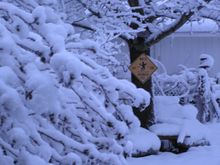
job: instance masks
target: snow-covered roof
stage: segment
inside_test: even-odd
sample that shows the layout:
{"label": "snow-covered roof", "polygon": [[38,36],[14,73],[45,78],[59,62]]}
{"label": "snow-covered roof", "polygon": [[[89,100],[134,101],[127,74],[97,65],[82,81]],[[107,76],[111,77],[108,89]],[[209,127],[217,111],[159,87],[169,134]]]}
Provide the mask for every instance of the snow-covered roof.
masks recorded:
{"label": "snow-covered roof", "polygon": [[177,31],[177,33],[189,33],[187,32],[194,33],[215,33],[219,32],[219,27],[217,23],[211,20],[206,19],[201,21],[195,22],[191,22],[186,24]]}

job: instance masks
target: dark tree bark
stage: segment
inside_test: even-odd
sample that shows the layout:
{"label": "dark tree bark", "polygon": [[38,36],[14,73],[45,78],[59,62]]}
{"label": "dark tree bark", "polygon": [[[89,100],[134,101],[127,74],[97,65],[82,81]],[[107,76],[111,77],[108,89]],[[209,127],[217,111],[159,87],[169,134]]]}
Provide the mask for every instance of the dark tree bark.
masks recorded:
{"label": "dark tree bark", "polygon": [[[150,48],[146,47],[145,43],[144,42],[144,38],[142,37],[138,37],[134,40],[129,40],[128,43],[130,51],[130,57],[131,63],[134,62],[137,57],[143,53],[146,54],[150,55]],[[147,127],[151,126],[154,122],[154,117],[153,106],[152,97],[151,98],[150,105],[145,109],[142,111],[141,111],[137,108],[133,108],[134,113],[139,119],[141,123],[141,127],[147,128]],[[132,73],[132,81],[138,88],[142,88],[147,91],[150,92],[151,96],[152,96],[152,85],[151,78],[144,84],[142,84]]]}
{"label": "dark tree bark", "polygon": [[[154,116],[153,105],[152,96],[153,98],[152,91],[152,84],[151,77],[146,83],[142,84],[132,73],[132,81],[138,88],[142,88],[147,91],[151,94],[151,98],[149,106],[142,111],[141,111],[137,108],[134,107],[133,109],[134,113],[139,119],[141,123],[141,127],[146,128],[147,128],[153,124],[154,122]],[[128,42],[130,54],[130,61],[131,63],[135,61],[137,57],[141,55],[141,54],[145,54],[150,56],[150,48],[147,44],[146,46],[145,40],[148,35],[149,34],[147,29],[146,28],[146,32],[142,32],[142,33],[138,35],[138,37],[132,40],[129,40]],[[139,4],[138,0],[128,0],[129,3],[131,7],[139,6]],[[137,12],[142,15],[144,15],[144,13],[142,9],[136,9],[135,12]],[[135,24],[131,24],[131,26],[133,29],[137,29],[139,27]]]}

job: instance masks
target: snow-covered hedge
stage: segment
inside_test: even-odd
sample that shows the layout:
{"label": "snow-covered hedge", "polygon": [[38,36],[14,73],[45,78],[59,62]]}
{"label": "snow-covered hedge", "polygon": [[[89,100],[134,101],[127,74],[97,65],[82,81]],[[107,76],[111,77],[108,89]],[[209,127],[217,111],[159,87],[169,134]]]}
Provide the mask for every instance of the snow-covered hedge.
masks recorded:
{"label": "snow-covered hedge", "polygon": [[128,135],[139,127],[139,120],[133,115],[132,106],[145,108],[149,102],[149,94],[141,89],[137,89],[134,85],[124,80],[118,80],[111,75],[108,70],[99,65],[88,57],[103,54],[97,41],[87,40],[82,40],[78,34],[74,30],[71,25],[63,22],[57,10],[56,2],[52,0],[32,0],[28,1],[18,0],[15,1],[8,0],[0,2],[0,113],[0,156],[1,164],[8,165],[38,165],[57,164],[61,165],[84,164],[112,164],[117,165],[126,163],[125,157],[131,155],[132,149],[132,144],[128,139]]}
{"label": "snow-covered hedge", "polygon": [[220,86],[217,78],[209,77],[208,71],[212,66],[215,60],[209,55],[205,54],[201,54],[200,59],[200,63],[199,68],[188,68],[181,65],[183,69],[180,73],[172,75],[168,75],[164,73],[155,75],[154,80],[154,95],[159,96],[178,96],[180,99],[180,104],[184,105],[187,104],[192,104],[196,106],[198,110],[197,118],[202,122],[206,122],[219,120],[220,116],[220,106],[219,102],[220,98]]}

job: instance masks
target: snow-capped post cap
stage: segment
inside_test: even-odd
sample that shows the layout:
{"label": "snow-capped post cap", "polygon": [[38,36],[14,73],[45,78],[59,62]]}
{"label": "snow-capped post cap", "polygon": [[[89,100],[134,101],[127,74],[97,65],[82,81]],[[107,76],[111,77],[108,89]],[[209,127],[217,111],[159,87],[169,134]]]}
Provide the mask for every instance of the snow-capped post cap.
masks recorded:
{"label": "snow-capped post cap", "polygon": [[200,63],[199,68],[203,68],[207,70],[211,69],[214,64],[214,60],[212,56],[207,54],[201,54],[200,57]]}

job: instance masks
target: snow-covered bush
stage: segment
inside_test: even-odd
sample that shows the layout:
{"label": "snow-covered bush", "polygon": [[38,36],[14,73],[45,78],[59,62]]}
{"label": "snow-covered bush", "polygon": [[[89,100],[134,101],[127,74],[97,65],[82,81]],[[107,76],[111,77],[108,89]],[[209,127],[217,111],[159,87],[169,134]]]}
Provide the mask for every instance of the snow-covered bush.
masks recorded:
{"label": "snow-covered bush", "polygon": [[199,68],[187,68],[182,65],[183,69],[179,74],[170,76],[166,74],[162,74],[154,76],[154,94],[157,96],[165,95],[164,96],[180,96],[180,102],[182,105],[189,104],[194,104],[198,110],[198,114],[197,118],[202,122],[206,122],[216,120],[218,120],[220,116],[219,105],[219,86],[217,83],[218,80],[209,76],[208,71],[212,66],[214,64],[214,60],[211,56],[203,53],[200,57],[200,63]]}
{"label": "snow-covered bush", "polygon": [[[154,133],[159,136],[162,141],[162,149],[176,152],[180,152],[181,149],[186,149],[191,146],[204,145],[209,144],[208,137],[208,132],[205,126],[197,120],[197,115],[198,111],[194,106],[189,104],[187,105],[179,105],[179,96],[155,96],[154,100],[155,106],[155,114],[156,124],[155,124],[149,128]],[[169,140],[169,143],[166,142]]]}
{"label": "snow-covered bush", "polygon": [[100,45],[98,41],[91,38],[87,40],[75,32],[71,25],[63,22],[62,18],[62,14],[58,13],[59,7],[54,0],[32,0],[28,1],[18,0],[4,0],[0,2],[0,47],[0,156],[1,164],[8,165],[36,165],[57,164],[62,165],[85,164],[104,164],[108,165],[112,164],[117,165],[126,163],[125,157],[130,155],[132,151],[132,144],[128,139],[128,135],[133,131],[135,131],[140,124],[137,118],[133,114],[131,106],[145,108],[149,102],[149,94],[142,89],[138,89],[132,84],[127,81],[114,78],[109,71],[92,60],[89,56],[102,55],[107,51],[98,45]]}

